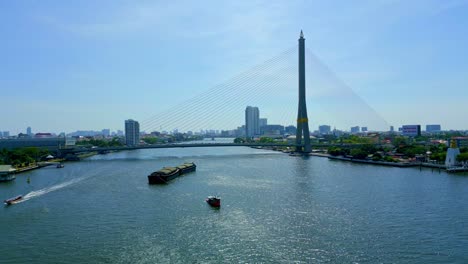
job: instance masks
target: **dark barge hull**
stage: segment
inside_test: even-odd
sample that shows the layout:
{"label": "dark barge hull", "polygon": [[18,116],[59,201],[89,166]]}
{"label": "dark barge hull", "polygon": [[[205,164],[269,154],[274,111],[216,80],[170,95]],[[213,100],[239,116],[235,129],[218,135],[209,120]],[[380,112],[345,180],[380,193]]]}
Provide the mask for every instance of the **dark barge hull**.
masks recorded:
{"label": "dark barge hull", "polygon": [[177,178],[180,174],[180,170],[177,170],[170,174],[164,174],[157,172],[155,172],[148,176],[149,185],[150,184],[162,184],[166,183],[171,180]]}
{"label": "dark barge hull", "polygon": [[176,170],[171,173],[167,174],[163,173],[164,169],[154,172],[150,175],[148,176],[148,180],[149,184],[164,184],[178,177],[179,176],[196,170],[196,165],[193,163],[185,163],[187,164],[183,164],[176,167]]}

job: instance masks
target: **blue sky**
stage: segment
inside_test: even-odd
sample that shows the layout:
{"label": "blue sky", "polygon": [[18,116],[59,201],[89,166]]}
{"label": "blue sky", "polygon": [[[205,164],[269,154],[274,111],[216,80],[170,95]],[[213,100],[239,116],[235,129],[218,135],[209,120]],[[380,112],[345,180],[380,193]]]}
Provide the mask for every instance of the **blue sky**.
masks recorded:
{"label": "blue sky", "polygon": [[[395,0],[349,1],[211,1],[20,1],[0,2],[0,88],[3,110],[0,116],[0,131],[23,132],[31,125],[33,132],[70,132],[76,130],[122,129],[125,119],[147,120],[246,70],[296,45],[299,31],[304,30],[308,50],[339,79],[341,89],[351,89],[388,124],[397,127],[403,124],[441,124],[444,129],[468,129],[467,107],[468,99],[468,1]],[[309,119],[317,118],[311,129],[319,124],[327,123],[342,129],[349,129],[348,123],[332,119],[320,119],[310,106]],[[308,92],[311,102],[320,101],[320,97],[314,90],[313,81],[308,81]],[[274,121],[275,109],[269,109],[270,118]],[[242,121],[243,108],[235,119]],[[356,120],[355,125],[373,126]]]}

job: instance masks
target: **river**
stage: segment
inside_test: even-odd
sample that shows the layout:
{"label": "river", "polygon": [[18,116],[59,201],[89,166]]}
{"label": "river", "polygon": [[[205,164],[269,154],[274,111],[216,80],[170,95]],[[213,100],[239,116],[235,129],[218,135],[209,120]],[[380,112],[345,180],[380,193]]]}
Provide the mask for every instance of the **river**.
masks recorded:
{"label": "river", "polygon": [[[0,263],[237,263],[241,262],[292,263],[468,263],[468,177],[429,169],[383,167],[328,160],[320,157],[293,157],[278,152],[240,147],[209,147],[205,148],[149,149],[97,155],[83,161],[65,163],[65,169],[51,167],[20,174],[14,182],[0,184],[1,199],[24,193],[25,199],[21,203],[0,208]],[[147,185],[147,175],[164,166],[177,165],[187,161],[194,161],[197,165],[197,171],[178,178],[166,185]],[[222,209],[211,209],[203,200],[209,195],[221,195]]]}

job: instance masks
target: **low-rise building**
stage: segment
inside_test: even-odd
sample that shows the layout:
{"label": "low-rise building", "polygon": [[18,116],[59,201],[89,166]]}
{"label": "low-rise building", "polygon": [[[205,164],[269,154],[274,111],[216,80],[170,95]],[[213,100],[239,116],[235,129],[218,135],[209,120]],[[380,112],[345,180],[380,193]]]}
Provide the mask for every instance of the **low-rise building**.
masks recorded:
{"label": "low-rise building", "polygon": [[10,165],[0,165],[0,182],[5,181],[10,181],[15,179],[16,178],[14,174],[14,172],[17,170]]}

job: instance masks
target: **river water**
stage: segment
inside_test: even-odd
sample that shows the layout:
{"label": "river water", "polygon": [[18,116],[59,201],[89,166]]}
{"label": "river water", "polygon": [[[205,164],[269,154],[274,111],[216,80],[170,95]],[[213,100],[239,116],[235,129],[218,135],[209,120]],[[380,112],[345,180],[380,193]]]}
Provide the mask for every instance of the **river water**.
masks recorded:
{"label": "river water", "polygon": [[[46,168],[18,175],[15,181],[0,185],[0,194],[2,199],[21,194],[25,195],[24,202],[0,208],[0,263],[237,263],[241,262],[292,263],[468,263],[468,177],[425,169],[383,167],[328,160],[320,157],[293,157],[277,152],[240,147],[198,148],[138,150],[94,156],[81,162],[66,163],[64,169]],[[166,185],[147,185],[147,175],[164,166],[177,165],[187,161],[194,161],[197,165],[197,171],[178,178]],[[222,209],[212,209],[203,200],[209,195],[221,195]]]}

